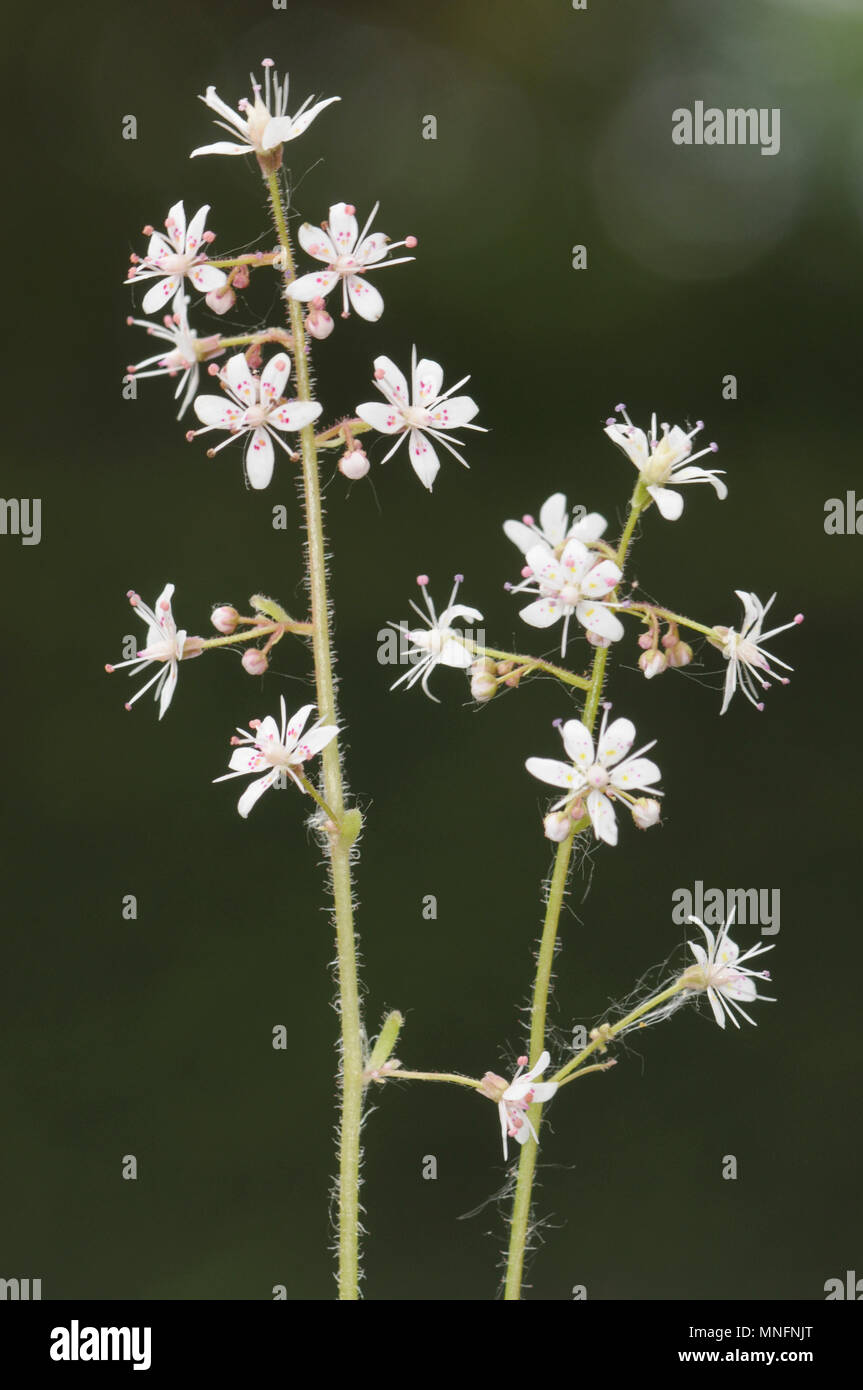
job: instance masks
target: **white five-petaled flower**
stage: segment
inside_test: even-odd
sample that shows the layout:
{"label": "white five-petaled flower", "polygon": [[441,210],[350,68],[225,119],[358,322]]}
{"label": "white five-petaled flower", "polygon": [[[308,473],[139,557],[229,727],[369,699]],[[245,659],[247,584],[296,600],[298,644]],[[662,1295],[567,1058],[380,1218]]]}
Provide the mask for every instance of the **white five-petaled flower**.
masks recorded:
{"label": "white five-petaled flower", "polygon": [[598,513],[590,513],[573,519],[570,525],[566,496],[561,493],[555,493],[544,502],[540,509],[538,526],[532,515],[526,514],[520,520],[506,520],[503,525],[504,533],[525,555],[540,542],[545,543],[558,557],[567,541],[574,538],[586,545],[599,540],[604,533],[607,525],[606,519]]}
{"label": "white five-petaled flower", "polygon": [[292,117],[287,114],[289,79],[287,74],[281,83],[270,59],[265,59],[262,64],[265,70],[264,88],[250,75],[253,100],[241,99],[237,112],[220,99],[212,85],[200,99],[222,119],[216,122],[233,137],[239,137],[240,143],[221,141],[192,150],[192,157],[207,154],[239,155],[249,153],[264,154],[301,135],[323,109],[341,98],[333,97],[310,106],[313,98],[309,97]]}
{"label": "white five-petaled flower", "polygon": [[149,689],[156,684],[154,698],[159,701],[159,720],[163,717],[171,702],[177,683],[179,661],[201,655],[201,638],[188,638],[185,630],[177,630],[172,611],[171,602],[175,585],[168,583],[156,600],[155,609],[150,609],[133,589],[126,594],[131,605],[147,624],[146,646],[138,651],[135,657],[115,664],[106,664],[105,670],[110,673],[125,667],[132,668],[130,674],[153,663],[159,668],[124,707],[128,710]]}
{"label": "white five-petaled flower", "polygon": [[678,519],[683,511],[683,499],[673,488],[689,483],[709,482],[721,500],[727,496],[727,488],[720,475],[723,470],[708,470],[692,466],[695,459],[717,451],[718,446],[713,443],[692,455],[692,439],[704,426],[700,420],[689,433],[676,426],[662,425],[662,434],[658,436],[656,414],[652,414],[650,435],[633,425],[624,405],[620,404],[615,408],[623,417],[623,425],[614,416],[607,419],[604,433],[619,446],[637,468],[648,493],[655,502],[661,515],[668,520]]}
{"label": "white five-petaled flower", "polygon": [[635,740],[635,728],[629,719],[618,718],[607,727],[607,708],[605,709],[595,753],[592,735],[580,720],[569,720],[562,724],[561,732],[566,752],[572,761],[568,763],[552,759],[530,757],[526,762],[526,769],[535,777],[554,786],[566,789],[566,793],[552,808],[555,812],[565,805],[586,799],[586,806],[596,837],[611,845],[616,845],[618,833],[613,804],[617,799],[627,803],[634,814],[638,801],[633,792],[650,789],[654,796],[663,794],[654,785],[662,775],[654,762],[640,756],[656,744],[654,739],[631,756],[627,756]]}
{"label": "white five-petaled flower", "polygon": [[142,280],[156,278],[157,283],[149,288],[142,301],[142,308],[145,313],[152,313],[163,307],[179,293],[185,277],[203,294],[224,286],[227,279],[224,271],[207,263],[203,249],[209,236],[204,229],[210,205],[205,205],[199,209],[187,226],[183,201],[179,201],[171,209],[165,222],[166,234],[147,228],[150,238],[146,255],[134,263],[125,284],[137,284]]}
{"label": "white five-petaled flower", "polygon": [[518,1058],[518,1068],[512,1081],[498,1101],[504,1158],[508,1159],[508,1138],[512,1138],[522,1146],[531,1135],[538,1143],[537,1134],[527,1113],[528,1107],[535,1103],[544,1103],[552,1098],[558,1088],[558,1083],[537,1081],[550,1063],[550,1056],[547,1051],[543,1051],[534,1067],[522,1075],[523,1070],[528,1061],[527,1057]]}
{"label": "white five-petaled flower", "polygon": [[246,475],[252,489],[264,489],[269,483],[273,474],[274,454],[272,441],[276,440],[289,456],[291,451],[278,432],[300,430],[320,415],[322,408],[319,402],[285,401],[283,394],[290,374],[291,364],[288,355],[282,350],[267,363],[259,377],[252,372],[243,353],[238,353],[229,358],[219,375],[227,393],[222,396],[203,395],[196,398],[193,409],[205,427],[187,434],[189,439],[214,429],[229,430],[229,438],[208,452],[211,457],[240,435],[248,435],[244,457]]}
{"label": "white five-petaled flower", "polygon": [[735,591],[743,606],[743,622],[739,633],[732,628],[716,627],[717,638],[713,644],[719,647],[728,663],[721,714],[725,713],[739,685],[747,699],[761,712],[765,706],[759,699],[756,685],[767,691],[771,683],[762,673],[781,684],[788,684],[788,678],[777,674],[769,663],[774,662],[786,670],[794,670],[791,666],[763,650],[762,643],[803,622],[803,615],[798,613],[791,622],[775,628],[766,633],[762,632],[763,622],[776,597],[775,592],[764,606],[753,592]]}
{"label": "white five-petaled flower", "polygon": [[509,588],[511,592],[535,593],[541,597],[519,611],[522,619],[535,628],[548,628],[563,617],[561,655],[566,652],[570,620],[573,614],[586,630],[607,642],[619,640],[625,632],[622,623],[601,600],[617,587],[622,577],[621,570],[615,562],[592,551],[581,541],[573,537],[566,542],[559,557],[544,542],[536,543],[527,552],[523,583]]}
{"label": "white five-petaled flower", "polygon": [[266,770],[264,774],[246,788],[237,804],[239,813],[244,819],[261,796],[284,773],[305,793],[302,780],[304,764],[322,750],[338,733],[338,726],[325,725],[318,721],[303,733],[310,714],[314,708],[313,704],[302,706],[288,722],[284,697],[280,697],[281,727],[271,715],[262,720],[250,721],[251,734],[241,728],[231,742],[236,746],[229,762],[230,772],[212,780],[217,782]]}
{"label": "white five-petaled flower", "polygon": [[421,482],[430,492],[440,466],[436,452],[426,435],[441,442],[465,467],[469,466],[452,445],[462,443],[444,431],[460,428],[468,428],[485,432],[484,428],[469,424],[479,409],[470,396],[452,396],[470,377],[464,377],[446,392],[442,392],[443,371],[439,364],[426,358],[417,361],[415,346],[412,353],[412,383],[410,393],[403,373],[387,356],[379,356],[374,363],[376,384],[389,404],[370,402],[357,406],[356,413],[361,419],[382,433],[400,436],[381,462],[386,462],[408,437],[411,463]]}
{"label": "white five-petaled flower", "polygon": [[376,203],[363,229],[359,231],[354,206],[343,202],[330,206],[328,222],[321,228],[305,222],[299,229],[298,238],[303,249],[314,258],[325,263],[326,269],[312,272],[293,281],[287,288],[288,297],[303,302],[326,297],[341,280],[344,318],[349,314],[349,303],[361,317],[368,321],[377,321],[383,312],[384,302],[378,290],[365,279],[365,272],[415,260],[413,256],[385,259],[390,251],[401,246],[413,247],[418,243],[412,235],[400,242],[392,242],[383,232],[366,235],[380,205]]}
{"label": "white five-petaled flower", "polygon": [[[174,395],[175,400],[181,398],[177,419],[181,418],[198,389],[200,360],[207,355],[207,340],[200,341],[188,322],[186,297],[181,295],[175,299],[173,314],[164,316],[163,326],[149,320],[127,319],[127,325],[145,328],[150,336],[170,345],[163,351],[127,367],[127,373],[137,380],[164,375],[179,379]],[[215,350],[219,339],[213,336],[210,346]]]}
{"label": "white five-petaled flower", "polygon": [[754,981],[758,979],[770,980],[769,971],[754,971],[747,968],[743,962],[774,948],[772,945],[758,945],[741,954],[738,947],[727,935],[734,920],[735,909],[715,937],[699,918],[691,915],[688,920],[701,928],[706,939],[707,949],[698,942],[688,942],[697,963],[685,972],[682,978],[689,989],[705,991],[717,1024],[724,1029],[726,1015],[738,1029],[737,1012],[755,1027],[755,1022],[741,1005],[757,1000],[776,1002],[772,997],[759,994]]}
{"label": "white five-petaled flower", "polygon": [[429,577],[421,574],[416,580],[423,593],[427,610],[426,614],[411,600],[410,605],[430,629],[409,629],[404,625],[390,624],[406,636],[412,647],[408,656],[417,663],[393,683],[391,690],[405,682],[409,689],[419,681],[425,694],[438,703],[428,688],[429,676],[438,664],[464,669],[469,668],[476,657],[465,646],[462,636],[452,628],[452,622],[461,619],[471,622],[483,622],[483,616],[477,609],[454,602],[463,575],[456,575],[453,589],[447,605],[438,617],[428,590]]}

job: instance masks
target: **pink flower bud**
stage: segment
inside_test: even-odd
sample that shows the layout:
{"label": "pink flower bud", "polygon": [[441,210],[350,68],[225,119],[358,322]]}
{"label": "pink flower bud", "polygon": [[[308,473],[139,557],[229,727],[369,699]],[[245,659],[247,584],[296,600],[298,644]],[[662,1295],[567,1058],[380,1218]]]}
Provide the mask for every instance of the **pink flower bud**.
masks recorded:
{"label": "pink flower bud", "polygon": [[681,641],[677,641],[674,645],[669,647],[666,654],[669,666],[673,668],[679,668],[687,665],[692,661],[693,655],[693,651],[690,645]]}
{"label": "pink flower bud", "polygon": [[658,800],[650,798],[640,798],[634,802],[632,809],[633,820],[637,828],[644,830],[660,822],[660,814],[661,808]]}
{"label": "pink flower bud", "polygon": [[564,812],[550,812],[544,819],[543,824],[545,837],[557,843],[564,841],[572,833],[573,823],[568,814]]}
{"label": "pink flower bud", "polygon": [[650,649],[653,645],[654,641],[653,634],[649,631],[640,635],[637,640],[640,648],[645,651]]}
{"label": "pink flower bud", "polygon": [[248,287],[250,278],[248,266],[239,266],[234,272],[232,279],[232,287],[236,290],[244,290]]}
{"label": "pink flower bud", "polygon": [[228,284],[209,292],[205,297],[206,304],[215,313],[221,315],[229,311],[237,301],[233,290]]}
{"label": "pink flower bud", "polygon": [[258,648],[250,647],[244,653],[242,659],[242,666],[250,675],[261,675],[265,673],[268,668],[268,659],[264,652]]}
{"label": "pink flower bud", "polygon": [[668,658],[665,653],[657,650],[643,652],[638,663],[646,678],[650,679],[666,670],[668,663]]}
{"label": "pink flower bud", "polygon": [[341,458],[338,466],[343,475],[349,479],[355,481],[359,480],[366,476],[371,468],[365,452],[360,448],[346,452]]}
{"label": "pink flower bud", "polygon": [[236,629],[239,617],[238,611],[233,606],[219,606],[211,612],[211,622],[218,631],[225,635],[232,635]]}
{"label": "pink flower bud", "polygon": [[476,671],[472,673],[470,684],[471,695],[477,702],[487,702],[496,694],[498,686],[495,677],[486,669]]}
{"label": "pink flower bud", "polygon": [[309,311],[304,321],[306,330],[310,336],[318,340],[326,339],[332,332],[334,328],[334,321],[326,309],[322,298],[316,298],[309,303]]}

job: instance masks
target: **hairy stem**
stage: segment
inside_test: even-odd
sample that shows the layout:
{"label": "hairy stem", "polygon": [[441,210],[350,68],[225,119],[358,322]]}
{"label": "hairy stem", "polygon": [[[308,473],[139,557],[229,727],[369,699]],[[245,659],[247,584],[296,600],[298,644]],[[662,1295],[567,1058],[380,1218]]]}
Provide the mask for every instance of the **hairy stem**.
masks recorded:
{"label": "hairy stem", "polygon": [[[590,824],[586,816],[574,826],[571,834],[557,848],[540,944],[532,999],[529,1062],[535,1065],[544,1049],[547,1009],[557,937],[570,866],[575,835]],[[521,1147],[511,1221],[504,1295],[506,1301],[520,1301],[532,1199],[538,1144],[531,1136]],[[596,648],[582,719],[589,731],[593,731],[599,710],[609,648]],[[616,553],[617,563],[622,569],[638,518],[645,504],[646,494],[639,479],[630,503],[630,510]],[[542,1104],[530,1106],[529,1117],[535,1131],[539,1136],[542,1114]]]}
{"label": "hairy stem", "polygon": [[[350,848],[339,835],[328,838],[337,950],[338,1007],[341,1026],[341,1104],[338,1191],[338,1286],[340,1300],[359,1299],[359,1176],[363,1078],[363,1042],[352,896]],[[307,536],[308,578],[311,602],[312,640],[319,715],[325,724],[337,723],[323,517],[314,425],[310,424],[301,431],[302,474]],[[344,814],[344,784],[340,738],[333,739],[323,750],[323,796],[337,824]],[[294,346],[295,389],[299,400],[313,400],[301,303],[287,298]],[[273,219],[284,256],[285,286],[295,278],[294,259],[277,172],[266,174]]]}

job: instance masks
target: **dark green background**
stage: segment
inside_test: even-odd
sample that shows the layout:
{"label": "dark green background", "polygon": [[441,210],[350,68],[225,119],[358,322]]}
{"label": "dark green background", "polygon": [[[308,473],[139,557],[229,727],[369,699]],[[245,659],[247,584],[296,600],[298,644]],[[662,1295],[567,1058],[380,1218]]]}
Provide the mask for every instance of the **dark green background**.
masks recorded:
{"label": "dark green background", "polygon": [[[468,371],[488,435],[470,437],[470,473],[447,458],[430,498],[400,455],[355,488],[325,472],[351,785],[368,816],[358,883],[369,1029],[388,1006],[408,1015],[398,1053],[409,1067],[505,1071],[521,1049],[549,844],[541,836],[542,789],[522,770],[525,755],[555,753],[552,719],[573,709],[553,683],[537,682],[476,712],[457,673],[436,674],[441,705],[388,689],[393,672],[375,661],[380,626],[404,618],[419,570],[442,598],[456,569],[499,644],[529,639],[501,585],[518,567],[500,526],[558,489],[620,523],[634,471],[602,436],[601,422],[622,398],[638,418],[705,419],[731,486],[727,502],[693,487],[677,525],[650,514],[633,568],[647,592],[715,623],[737,621],[736,587],[778,593],[777,622],[803,608],[807,623],[775,644],[797,672],[760,716],[739,700],[720,721],[719,661],[645,683],[631,639],[618,653],[609,693],[657,748],[666,794],[665,827],[596,851],[590,896],[574,886],[552,1010],[561,1045],[576,1020],[592,1024],[680,946],[670,893],[694,882],[782,889],[782,929],[770,961],[779,1002],[757,1007],[758,1028],[724,1034],[693,1008],[635,1041],[613,1073],[566,1091],[551,1109],[541,1152],[541,1252],[530,1270],[531,1298],[563,1299],[582,1282],[592,1298],[822,1298],[824,1280],[863,1268],[859,1199],[860,538],[824,535],[824,500],[859,486],[863,13],[837,3],[598,3],[347,4],[62,4],[52,0],[11,21],[6,107],[4,495],[43,497],[43,541],[35,548],[2,536],[6,808],[0,1275],[43,1278],[43,1296],[263,1299],[281,1282],[292,1298],[330,1298],[335,1015],[320,871],[295,798],[267,796],[245,824],[235,815],[237,785],[215,787],[233,725],[309,698],[304,648],[284,642],[263,683],[220,654],[191,664],[161,725],[148,698],[126,715],[127,681],[102,673],[134,627],[123,594],[134,586],[150,601],[170,578],[181,625],[206,632],[209,605],[262,590],[301,606],[300,510],[286,459],[266,494],[246,493],[237,448],[210,462],[174,421],[166,382],[143,382],[137,403],[121,399],[123,365],[148,353],[122,281],[129,252],[176,198],[209,203],[219,250],[271,239],[255,164],[186,156],[216,135],[198,95],[210,83],[235,104],[262,56],[291,69],[296,104],[312,91],[342,96],[289,151],[297,213],[318,222],[331,201],[381,202],[380,228],[421,238],[416,263],[379,278],[387,308],[380,324],[346,323],[314,354],[328,420],[370,397],[371,357],[382,351],[405,363],[412,343],[444,364],[449,384]],[[365,1133],[366,1296],[377,1299],[493,1298],[505,1234],[497,1113],[485,1101],[453,1089],[407,1086],[380,1091]],[[670,111],[694,102],[782,108],[782,152],[674,147]],[[272,531],[271,507],[288,504],[292,528]],[[279,311],[276,298],[259,288],[251,312]],[[589,269],[569,268],[574,243],[588,245]],[[139,896],[138,922],[120,918],[125,893]],[[120,1180],[125,1153],[139,1158],[138,1182]],[[722,1155],[738,1156],[739,1180],[721,1180]],[[269,1045],[277,1023],[289,1028],[289,1054]],[[721,400],[724,374],[738,376],[739,400]],[[120,138],[124,114],[138,117],[137,142]],[[437,142],[420,138],[427,113],[438,116]],[[438,921],[420,915],[427,893],[438,896]],[[438,1181],[421,1179],[427,1154],[438,1156]]]}

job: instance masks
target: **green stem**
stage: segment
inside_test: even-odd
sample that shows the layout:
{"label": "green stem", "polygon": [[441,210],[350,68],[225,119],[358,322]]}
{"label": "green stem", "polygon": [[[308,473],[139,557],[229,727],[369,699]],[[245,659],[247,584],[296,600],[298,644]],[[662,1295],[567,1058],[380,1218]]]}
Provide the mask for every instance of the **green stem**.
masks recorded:
{"label": "green stem", "polygon": [[429,1072],[407,1071],[399,1067],[388,1074],[388,1080],[416,1080],[446,1082],[464,1085],[476,1089],[480,1089],[483,1083],[479,1080],[456,1074]]}
{"label": "green stem", "polygon": [[528,674],[535,669],[554,676],[564,683],[583,690],[590,690],[591,680],[575,674],[566,669],[532,656],[513,653],[478,645],[465,637],[462,645],[477,657],[487,656],[496,660],[513,662],[515,666],[524,667],[520,674]]}
{"label": "green stem", "polygon": [[[341,1108],[338,1193],[338,1286],[340,1300],[359,1299],[359,1174],[363,1084],[363,1042],[353,912],[350,848],[339,835],[328,838],[337,950],[338,1006],[341,1028]],[[325,724],[337,723],[326,568],[326,551],[314,425],[310,424],[301,431],[302,470],[307,536],[308,577],[311,601],[312,639],[319,715]],[[345,811],[340,739],[336,737],[322,751],[323,793],[338,824]],[[306,347],[302,305],[288,298],[291,331],[294,342],[295,389],[299,400],[313,400]],[[277,173],[268,172],[266,178],[274,222],[284,257],[286,286],[295,278],[294,259]]]}
{"label": "green stem", "polygon": [[[531,1009],[530,1064],[535,1065],[544,1048],[548,1001],[559,922],[564,899],[575,834],[588,826],[587,817],[575,825],[569,837],[558,845],[539,949]],[[531,1136],[521,1147],[511,1221],[504,1296],[506,1301],[520,1301],[538,1145]],[[582,719],[585,726],[592,733],[598,716],[609,648],[596,648]],[[617,550],[617,562],[622,570],[640,512],[646,503],[647,495],[639,478],[630,503],[630,511]],[[543,1105],[534,1103],[528,1116],[538,1137],[540,1131]]]}
{"label": "green stem", "polygon": [[581,1068],[583,1062],[598,1049],[604,1050],[608,1043],[625,1028],[665,1002],[686,987],[680,979],[675,984],[648,1000],[614,1024],[606,1026],[585,1048],[566,1064],[550,1079],[559,1084],[565,1084],[566,1079],[575,1079],[571,1074]]}

